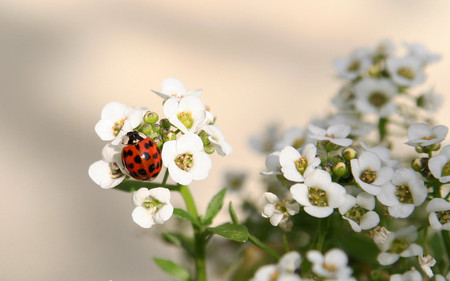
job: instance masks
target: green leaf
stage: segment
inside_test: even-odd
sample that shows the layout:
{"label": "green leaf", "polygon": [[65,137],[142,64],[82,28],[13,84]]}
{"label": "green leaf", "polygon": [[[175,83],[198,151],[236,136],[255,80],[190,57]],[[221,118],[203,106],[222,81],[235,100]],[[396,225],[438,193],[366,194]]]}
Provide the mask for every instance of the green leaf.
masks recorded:
{"label": "green leaf", "polygon": [[226,223],[212,228],[208,228],[208,230],[215,234],[217,234],[231,240],[238,242],[245,242],[248,240],[249,234],[247,229],[244,225],[228,223]]}
{"label": "green leaf", "polygon": [[194,256],[194,244],[193,239],[187,236],[181,234],[168,232],[164,232],[163,235],[164,240],[167,242],[179,247],[182,247],[190,256]]}
{"label": "green leaf", "polygon": [[217,214],[218,214],[222,207],[226,191],[226,188],[224,188],[216,194],[211,200],[208,205],[205,216],[203,220],[204,224],[206,225],[210,225]]}
{"label": "green leaf", "polygon": [[189,213],[183,209],[178,208],[174,208],[174,210],[173,215],[178,217],[182,219],[184,219],[190,222],[198,227],[202,227],[201,226],[200,222]]}
{"label": "green leaf", "polygon": [[184,281],[192,281],[192,280],[189,275],[188,271],[179,265],[169,260],[157,258],[154,258],[155,263],[165,272],[169,274],[179,280]]}
{"label": "green leaf", "polygon": [[239,220],[234,209],[232,205],[232,202],[230,202],[229,205],[229,213],[233,223],[236,224],[240,224]]}

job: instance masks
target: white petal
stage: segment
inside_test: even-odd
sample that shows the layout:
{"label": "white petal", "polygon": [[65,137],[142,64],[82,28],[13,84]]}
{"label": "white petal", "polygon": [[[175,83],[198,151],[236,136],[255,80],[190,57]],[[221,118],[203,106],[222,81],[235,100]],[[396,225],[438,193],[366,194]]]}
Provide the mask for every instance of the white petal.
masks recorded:
{"label": "white petal", "polygon": [[133,210],[132,215],[133,221],[140,226],[144,228],[150,228],[154,223],[152,216],[149,213],[145,208],[138,206]]}
{"label": "white petal", "polygon": [[185,95],[186,94],[186,90],[184,85],[179,79],[170,77],[163,80],[161,87],[161,92],[168,96],[177,97],[181,97]]}
{"label": "white petal", "polygon": [[148,195],[159,201],[159,202],[167,204],[170,203],[171,194],[169,189],[161,187],[156,187],[158,188],[153,188],[149,190]]}
{"label": "white petal", "polygon": [[357,195],[357,203],[362,207],[368,210],[373,210],[375,207],[375,200],[374,196],[365,192],[362,192]]}
{"label": "white petal", "polygon": [[211,157],[210,159],[209,155],[203,152],[196,152],[193,156],[193,165],[189,172],[192,176],[192,179],[197,180],[202,180],[206,178],[209,174],[212,164]]}
{"label": "white petal", "polygon": [[168,204],[162,207],[154,214],[153,219],[154,217],[154,222],[158,224],[162,224],[166,221],[172,216],[173,212],[174,209],[172,205]]}
{"label": "white petal", "polygon": [[113,188],[114,187],[118,185],[125,179],[124,175],[118,178],[112,178],[111,175],[111,169],[109,163],[105,161],[101,160],[97,161],[90,165],[88,170],[88,174],[93,181],[102,188],[107,189]]}
{"label": "white petal", "polygon": [[180,136],[178,140],[177,141],[177,152],[180,154],[188,153],[193,154],[202,151],[203,147],[203,142],[199,136],[195,134],[191,133],[187,133],[187,134]]}
{"label": "white petal", "polygon": [[423,249],[420,245],[413,243],[407,249],[401,253],[400,254],[401,257],[408,257],[417,256],[423,253]]}
{"label": "white petal", "polygon": [[351,126],[342,124],[338,124],[330,127],[327,129],[327,133],[330,135],[335,135],[336,138],[344,138],[348,136],[350,134],[351,130]]}
{"label": "white petal", "polygon": [[380,221],[379,215],[376,212],[372,211],[367,212],[362,218],[360,223],[360,227],[365,230],[370,229],[378,225]]}
{"label": "white petal", "polygon": [[304,184],[295,184],[290,188],[290,192],[292,196],[300,205],[307,206],[311,206],[311,204],[308,198],[308,187]]}
{"label": "white petal", "polygon": [[124,118],[125,118],[125,113],[128,108],[127,106],[121,103],[117,102],[109,102],[103,109],[101,115],[101,119],[105,119],[110,120],[114,122],[118,121]]}
{"label": "white petal", "polygon": [[96,123],[95,127],[95,131],[100,138],[101,139],[104,141],[108,141],[112,140],[116,137],[114,134],[114,130],[113,132],[114,121],[113,121],[106,119],[102,119]]}
{"label": "white petal", "polygon": [[189,185],[192,181],[192,175],[189,173],[180,169],[175,163],[175,162],[171,161],[173,162],[169,163],[168,168],[170,177],[176,182],[183,185]]}
{"label": "white petal", "polygon": [[413,211],[415,206],[412,204],[403,204],[401,203],[394,206],[389,207],[388,210],[390,215],[395,218],[405,218],[412,214]]}
{"label": "white petal", "polygon": [[312,216],[319,218],[324,218],[330,216],[333,212],[333,208],[329,207],[325,207],[309,206],[305,206],[304,208],[305,212]]}
{"label": "white petal", "polygon": [[270,192],[265,192],[264,194],[264,198],[268,203],[275,204],[279,201],[279,198],[274,194]]}
{"label": "white petal", "polygon": [[282,220],[284,215],[280,213],[274,213],[270,218],[270,222],[273,226],[277,226]]}
{"label": "white petal", "polygon": [[390,265],[396,262],[400,257],[400,255],[396,254],[386,253],[388,252],[381,252],[377,257],[377,261],[382,265]]}
{"label": "white petal", "polygon": [[165,167],[168,167],[169,163],[174,162],[176,157],[180,154],[177,152],[176,145],[177,141],[176,140],[172,140],[164,143],[161,154],[162,160]]}
{"label": "white petal", "polygon": [[450,210],[450,202],[449,202],[442,198],[433,198],[428,204],[426,209],[428,213],[429,212],[433,212]]}
{"label": "white petal", "polygon": [[142,187],[133,193],[133,201],[134,205],[138,206],[142,205],[143,202],[148,198],[150,193],[149,189]]}
{"label": "white petal", "polygon": [[434,177],[439,179],[441,177],[442,173],[442,169],[444,166],[448,161],[447,157],[439,155],[440,156],[437,156],[430,158],[429,163],[429,165],[428,165],[431,172]]}

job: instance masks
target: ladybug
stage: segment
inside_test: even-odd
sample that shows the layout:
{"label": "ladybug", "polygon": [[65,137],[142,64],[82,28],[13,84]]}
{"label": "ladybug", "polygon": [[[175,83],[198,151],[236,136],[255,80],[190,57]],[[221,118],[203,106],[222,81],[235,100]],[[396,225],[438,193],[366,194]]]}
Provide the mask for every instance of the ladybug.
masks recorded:
{"label": "ladybug", "polygon": [[132,177],[137,180],[144,181],[150,181],[156,178],[162,167],[162,159],[158,148],[155,142],[144,134],[136,131],[128,132],[122,143],[126,145],[122,150],[122,161],[123,165]]}

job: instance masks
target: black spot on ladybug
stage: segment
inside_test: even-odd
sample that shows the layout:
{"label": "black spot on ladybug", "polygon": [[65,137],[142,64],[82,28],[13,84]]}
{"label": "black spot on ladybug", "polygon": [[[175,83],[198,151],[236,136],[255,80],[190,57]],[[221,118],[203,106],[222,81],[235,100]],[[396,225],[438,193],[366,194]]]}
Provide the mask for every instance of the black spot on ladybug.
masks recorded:
{"label": "black spot on ladybug", "polygon": [[147,149],[153,146],[153,142],[151,141],[149,141],[144,144],[144,145],[146,149]]}
{"label": "black spot on ladybug", "polygon": [[159,153],[154,153],[153,156],[154,159],[158,159],[159,157]]}
{"label": "black spot on ladybug", "polygon": [[129,167],[127,168],[133,169],[134,168],[134,164],[132,163],[131,163],[127,165]]}
{"label": "black spot on ladybug", "polygon": [[149,160],[150,158],[150,154],[148,152],[144,152],[142,156],[146,159],[144,160]]}
{"label": "black spot on ladybug", "polygon": [[132,156],[133,154],[134,153],[130,150],[123,150],[123,157],[125,158],[129,156]]}
{"label": "black spot on ladybug", "polygon": [[137,149],[139,152],[140,148],[139,143],[135,144],[136,151]]}
{"label": "black spot on ladybug", "polygon": [[152,164],[149,166],[149,170],[150,174],[154,172],[153,171],[155,170],[155,164]]}
{"label": "black spot on ladybug", "polygon": [[134,158],[134,160],[135,162],[140,164],[141,162],[142,164],[141,157],[138,155],[137,154]]}
{"label": "black spot on ladybug", "polygon": [[160,162],[157,162],[156,165],[156,169],[159,169],[160,167]]}
{"label": "black spot on ladybug", "polygon": [[139,169],[138,172],[139,174],[144,176],[148,174],[147,173],[144,169]]}
{"label": "black spot on ladybug", "polygon": [[134,172],[131,172],[132,177],[136,177],[135,178],[139,176],[137,172],[133,171]]}

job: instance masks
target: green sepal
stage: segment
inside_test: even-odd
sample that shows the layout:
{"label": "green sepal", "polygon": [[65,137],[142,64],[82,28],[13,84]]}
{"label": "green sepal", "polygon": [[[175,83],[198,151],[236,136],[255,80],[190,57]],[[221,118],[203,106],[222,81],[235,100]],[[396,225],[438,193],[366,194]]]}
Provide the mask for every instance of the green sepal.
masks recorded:
{"label": "green sepal", "polygon": [[174,208],[173,215],[190,222],[194,225],[198,227],[201,227],[201,223],[188,212],[183,209],[178,208]]}
{"label": "green sepal", "polygon": [[154,258],[155,263],[165,272],[169,274],[179,280],[184,281],[192,281],[192,280],[188,271],[179,265],[169,260],[157,258]]}
{"label": "green sepal", "polygon": [[220,211],[223,205],[224,198],[226,193],[227,188],[224,188],[220,191],[212,198],[207,207],[206,213],[203,219],[203,224],[207,226],[211,224],[213,220]]}
{"label": "green sepal", "polygon": [[194,256],[194,242],[192,238],[186,236],[181,234],[168,232],[165,232],[162,234],[164,239],[166,242],[179,247],[183,248],[190,256]]}
{"label": "green sepal", "polygon": [[239,224],[227,223],[225,223],[218,226],[212,228],[208,228],[207,230],[213,233],[221,236],[233,241],[240,242],[245,242],[248,240],[249,234],[246,226]]}

